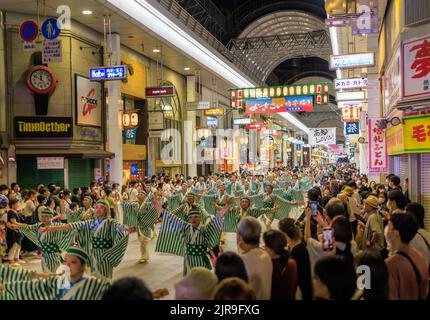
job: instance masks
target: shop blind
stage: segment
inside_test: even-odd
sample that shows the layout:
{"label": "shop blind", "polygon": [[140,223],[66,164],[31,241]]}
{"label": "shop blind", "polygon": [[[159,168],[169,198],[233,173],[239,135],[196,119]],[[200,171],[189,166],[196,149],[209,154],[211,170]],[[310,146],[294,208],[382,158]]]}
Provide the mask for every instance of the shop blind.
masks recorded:
{"label": "shop blind", "polygon": [[425,213],[424,222],[426,230],[430,231],[430,154],[422,154],[421,157],[421,193],[420,191],[421,197],[421,203],[425,209]]}
{"label": "shop blind", "polygon": [[412,26],[418,24],[423,23],[430,20],[430,0],[408,0],[404,2],[408,4],[405,7],[405,26]]}
{"label": "shop blind", "polygon": [[401,180],[401,184],[407,177],[408,179],[409,171],[409,156],[407,155],[403,155],[399,157],[399,172],[398,176],[399,176]]}
{"label": "shop blind", "polygon": [[41,170],[37,170],[37,163],[36,159],[32,160],[17,160],[17,181],[20,185],[22,189],[35,189],[37,183],[43,183],[46,188],[49,184],[53,183],[62,188],[64,187],[64,169]]}
{"label": "shop blind", "polygon": [[94,166],[93,164],[94,160],[88,159],[68,159],[69,184],[69,189],[72,190],[76,187],[81,187],[89,184],[94,178],[94,172],[93,170]]}
{"label": "shop blind", "polygon": [[393,173],[398,176],[400,176],[400,157],[398,156],[394,156],[393,163]]}

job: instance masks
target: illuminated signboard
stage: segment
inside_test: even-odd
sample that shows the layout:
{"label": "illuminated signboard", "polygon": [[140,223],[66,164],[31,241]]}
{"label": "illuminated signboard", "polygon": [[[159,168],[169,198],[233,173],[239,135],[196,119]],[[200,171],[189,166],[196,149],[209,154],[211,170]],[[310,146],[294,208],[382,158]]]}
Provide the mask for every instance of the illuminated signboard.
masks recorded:
{"label": "illuminated signboard", "polygon": [[347,89],[362,88],[366,88],[368,85],[368,79],[366,78],[352,78],[348,79],[334,79],[334,84],[335,90]]}
{"label": "illuminated signboard", "polygon": [[210,109],[204,110],[204,115],[207,116],[221,116],[225,114],[225,109],[219,108],[215,109]]}
{"label": "illuminated signboard", "polygon": [[367,67],[371,67],[375,65],[375,57],[373,52],[368,53],[362,53],[346,55],[330,55],[330,70],[341,69],[347,69]]}
{"label": "illuminated signboard", "polygon": [[336,104],[338,104],[338,108],[343,108],[356,107],[360,107],[362,106],[362,102],[360,101],[340,101]]}
{"label": "illuminated signboard", "polygon": [[114,66],[116,67],[98,68],[91,68],[89,74],[89,79],[92,81],[113,80],[119,80],[127,78],[127,70],[126,66]]}
{"label": "illuminated signboard", "polygon": [[248,124],[247,127],[248,129],[252,129],[261,130],[265,128],[265,126],[261,124]]}
{"label": "illuminated signboard", "polygon": [[234,119],[233,122],[234,125],[246,125],[251,123],[251,119],[249,118],[244,118],[240,119]]}
{"label": "illuminated signboard", "polygon": [[168,86],[164,87],[150,87],[146,88],[146,96],[147,98],[152,97],[165,97],[174,96],[176,92],[175,91],[175,87],[173,86]]}
{"label": "illuminated signboard", "polygon": [[270,98],[250,99],[246,100],[246,114],[261,114],[272,113],[287,112],[296,111],[300,112],[313,110],[313,97],[305,96],[297,96],[299,97],[277,98]]}
{"label": "illuminated signboard", "polygon": [[351,122],[360,121],[360,114],[361,108],[359,107],[352,107],[348,108],[343,108],[342,111],[342,121],[345,122]]}
{"label": "illuminated signboard", "polygon": [[337,92],[336,97],[338,102],[339,101],[349,101],[354,100],[356,101],[360,100],[364,100],[366,98],[365,93],[364,91],[349,91],[347,92]]}
{"label": "illuminated signboard", "polygon": [[230,104],[232,109],[241,109],[245,107],[245,100],[264,99],[269,99],[301,97],[305,96],[314,98],[313,101],[315,105],[327,105],[330,92],[330,82],[318,82],[316,83],[309,83],[303,84],[282,86],[266,87],[257,87],[245,88],[229,89],[230,93]]}

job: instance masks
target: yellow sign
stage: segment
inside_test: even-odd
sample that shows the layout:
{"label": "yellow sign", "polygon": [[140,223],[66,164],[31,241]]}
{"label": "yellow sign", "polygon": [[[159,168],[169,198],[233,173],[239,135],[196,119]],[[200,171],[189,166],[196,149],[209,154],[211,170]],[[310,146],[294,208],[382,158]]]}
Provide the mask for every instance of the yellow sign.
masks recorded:
{"label": "yellow sign", "polygon": [[386,134],[387,140],[388,154],[391,155],[414,153],[425,153],[430,152],[430,115],[419,115],[417,116],[412,116],[403,118],[404,124],[388,129]]}
{"label": "yellow sign", "polygon": [[204,110],[205,117],[206,116],[221,116],[225,114],[225,109],[219,108],[217,109],[210,109]]}

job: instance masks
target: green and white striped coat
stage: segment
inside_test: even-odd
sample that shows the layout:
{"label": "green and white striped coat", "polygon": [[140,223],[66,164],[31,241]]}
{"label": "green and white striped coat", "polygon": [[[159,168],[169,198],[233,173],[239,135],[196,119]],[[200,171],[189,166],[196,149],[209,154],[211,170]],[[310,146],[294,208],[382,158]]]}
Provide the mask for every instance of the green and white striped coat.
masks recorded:
{"label": "green and white striped coat", "polygon": [[46,300],[50,301],[55,300],[101,300],[103,294],[109,287],[109,282],[105,281],[105,280],[93,277],[85,277],[69,289],[67,290],[62,290],[58,288],[59,277],[52,277],[47,279],[40,279],[28,281],[22,281],[6,283],[4,286],[7,293],[13,296],[15,300]]}
{"label": "green and white striped coat", "polygon": [[134,203],[134,205],[128,207],[128,214],[134,216],[133,221],[134,224],[129,226],[136,227],[140,233],[144,234],[147,238],[151,238],[153,229],[154,231],[154,226],[160,214],[159,213],[152,204],[145,200],[140,207],[138,202]]}
{"label": "green and white striped coat", "polygon": [[[170,211],[171,214],[176,216],[186,223],[188,223],[188,214],[191,208],[191,206],[186,202],[179,207],[174,210]],[[195,204],[202,214],[202,220],[205,224],[209,216],[208,212],[202,206]]]}
{"label": "green and white striped coat", "polygon": [[223,223],[223,218],[217,215],[206,224],[196,229],[190,224],[173,215],[166,210],[163,215],[163,220],[156,246],[155,252],[168,253],[184,257],[184,275],[188,274],[191,269],[195,267],[203,267],[212,269],[209,257],[209,251],[219,244]]}
{"label": "green and white striped coat", "polygon": [[[66,232],[57,231],[41,233],[39,232],[40,228],[44,226],[43,223],[38,223],[33,225],[29,225],[20,229],[20,232],[35,244],[41,248],[42,256],[42,268],[44,272],[56,272],[59,266],[63,263],[63,259],[61,255],[61,252],[69,248],[73,239],[73,232],[70,231]],[[61,223],[53,223],[49,226],[61,226]]]}
{"label": "green and white striped coat", "polygon": [[271,208],[249,208],[245,211],[239,206],[237,206],[232,208],[225,214],[224,219],[223,232],[233,232],[233,233],[237,232],[237,227],[239,223],[241,218],[247,216],[251,216],[255,218],[259,218],[261,216],[265,215],[268,220],[273,221],[273,213]]}
{"label": "green and white striped coat", "polygon": [[[12,268],[8,266],[0,264],[0,283],[5,284],[12,282],[23,281],[31,281],[35,273],[34,271],[20,268]],[[4,290],[0,295],[0,300],[16,300],[13,294],[9,293],[8,291]]]}
{"label": "green and white striped coat", "polygon": [[119,265],[126,251],[129,235],[123,228],[124,227],[112,219],[107,218],[99,222],[97,219],[93,219],[86,221],[71,223],[70,225],[72,229],[78,231],[78,244],[89,253],[90,259],[90,264],[93,271],[104,278],[111,279],[113,274],[113,269]]}
{"label": "green and white striped coat", "polygon": [[94,218],[94,208],[90,207],[87,209],[84,207],[82,207],[78,209],[77,212],[73,212],[72,210],[68,209],[67,212],[67,220],[70,224],[71,223],[84,220],[84,216],[88,214],[89,216],[91,213],[91,218]]}

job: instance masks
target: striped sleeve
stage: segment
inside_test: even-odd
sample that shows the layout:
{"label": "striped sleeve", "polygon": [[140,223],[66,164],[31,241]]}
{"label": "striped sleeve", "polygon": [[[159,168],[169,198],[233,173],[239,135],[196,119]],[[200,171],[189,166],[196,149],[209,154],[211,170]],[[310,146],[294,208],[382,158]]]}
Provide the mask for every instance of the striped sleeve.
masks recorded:
{"label": "striped sleeve", "polygon": [[85,284],[76,293],[70,300],[101,300],[105,291],[109,288],[110,284],[106,280],[94,277],[90,277],[85,280]]}
{"label": "striped sleeve", "polygon": [[264,202],[263,201],[264,195],[262,194],[258,194],[258,195],[250,197],[252,204],[257,208],[264,208],[265,206]]}
{"label": "striped sleeve", "polygon": [[204,206],[206,210],[209,214],[214,215],[216,214],[216,210],[212,203],[216,201],[216,195],[205,195],[204,197],[203,195],[204,202]]}
{"label": "striped sleeve", "polygon": [[137,220],[138,204],[137,202],[133,202],[129,203],[126,202],[122,203],[123,213],[123,221],[124,225],[133,226],[137,226]]}
{"label": "striped sleeve", "polygon": [[225,232],[236,232],[237,230],[237,225],[239,221],[239,217],[240,209],[241,208],[236,207],[232,208],[225,214],[224,219],[223,227],[222,231]]}
{"label": "striped sleeve", "polygon": [[[59,231],[55,231],[51,233],[53,233],[55,237],[54,238],[58,246],[61,250],[66,250],[70,247],[73,240],[74,233],[72,232],[74,231],[69,231],[63,232]],[[53,224],[58,226],[65,225],[60,223],[59,223],[57,224]]]}
{"label": "striped sleeve", "polygon": [[39,222],[38,224],[30,225],[26,225],[28,226],[19,229],[20,232],[25,236],[32,242],[37,245],[40,246],[40,243],[38,239],[37,234],[39,228],[41,224]]}
{"label": "striped sleeve", "polygon": [[118,266],[122,260],[125,254],[128,245],[129,233],[123,230],[122,225],[118,224],[115,220],[110,220],[111,235],[113,242],[112,248],[106,250],[103,254],[103,259],[105,259],[114,267]]}
{"label": "striped sleeve", "polygon": [[158,238],[156,244],[155,252],[174,254],[180,256],[184,256],[184,232],[189,224],[182,221],[182,220],[168,212],[169,211],[164,211],[163,218]]}
{"label": "striped sleeve", "polygon": [[58,291],[56,287],[56,276],[48,279],[40,279],[28,281],[22,281],[6,283],[4,284],[4,288],[7,293],[11,295],[17,300],[56,300]]}
{"label": "striped sleeve", "polygon": [[30,270],[19,268],[12,268],[8,266],[1,264],[0,265],[0,282],[4,283],[11,282],[24,281],[31,280],[35,272]]}
{"label": "striped sleeve", "polygon": [[208,248],[209,249],[211,249],[218,245],[219,245],[224,221],[224,218],[219,215],[216,215],[208,224],[205,228],[205,241]]}
{"label": "striped sleeve", "polygon": [[275,203],[277,205],[279,205],[279,209],[274,213],[274,218],[280,220],[289,216],[291,209],[291,202],[279,196],[276,196]]}

